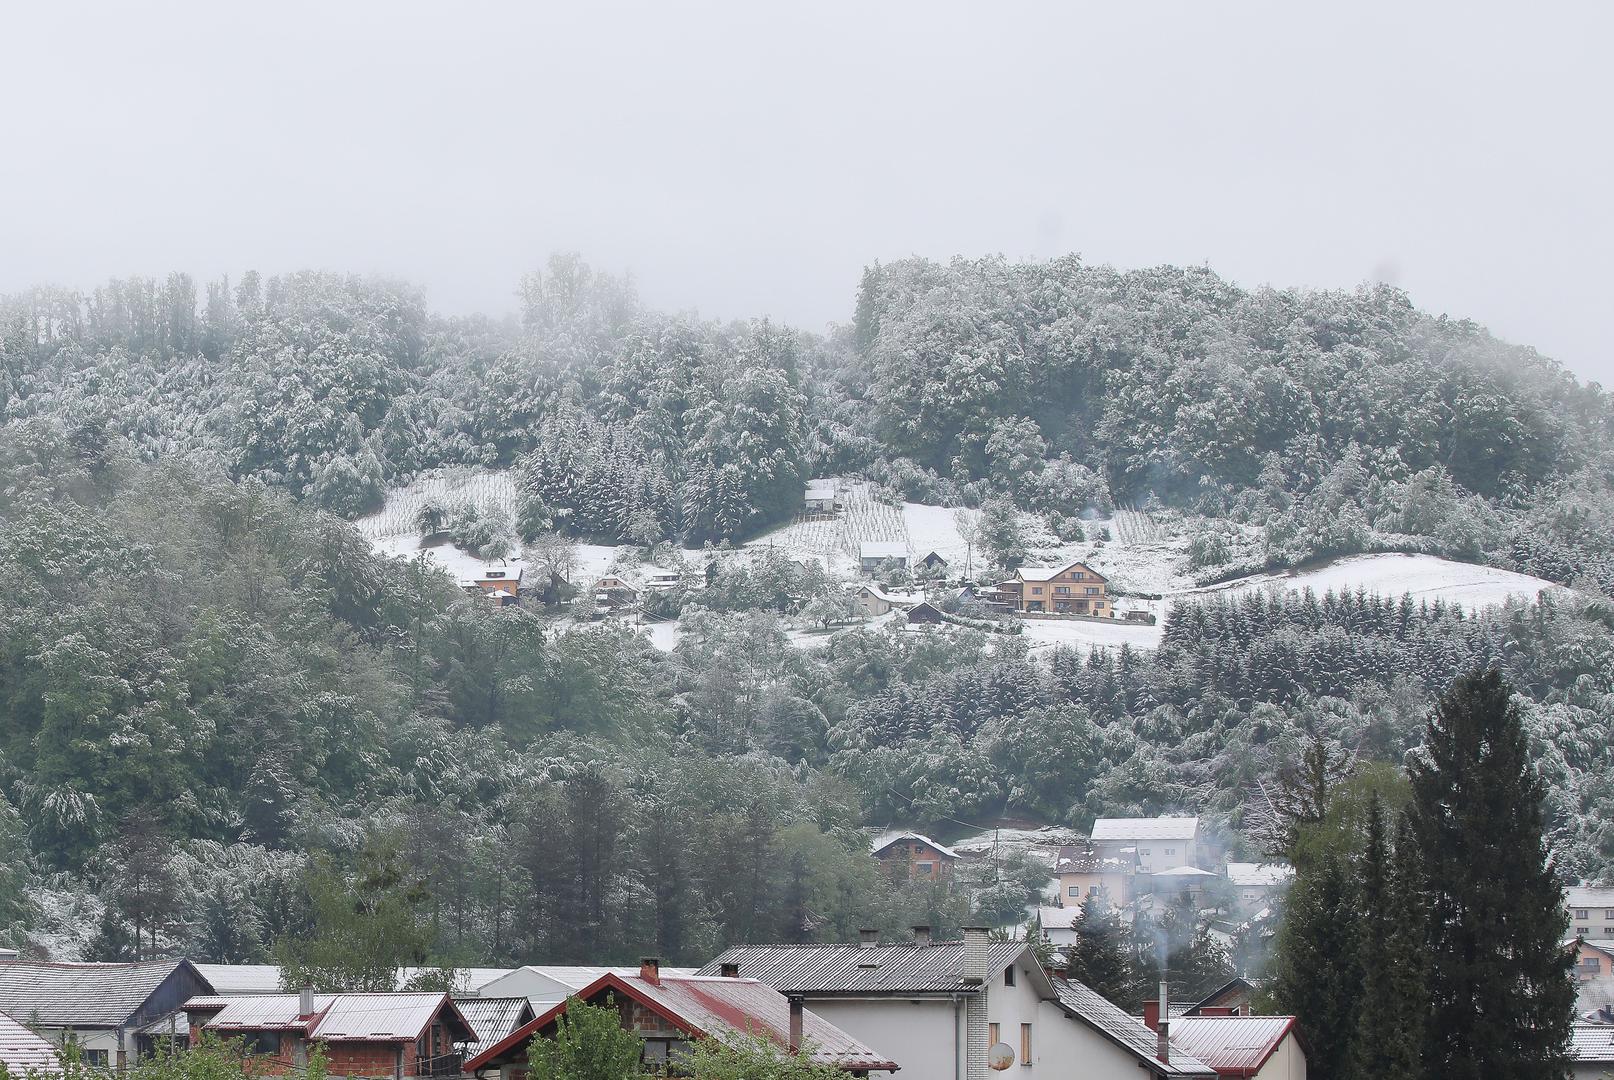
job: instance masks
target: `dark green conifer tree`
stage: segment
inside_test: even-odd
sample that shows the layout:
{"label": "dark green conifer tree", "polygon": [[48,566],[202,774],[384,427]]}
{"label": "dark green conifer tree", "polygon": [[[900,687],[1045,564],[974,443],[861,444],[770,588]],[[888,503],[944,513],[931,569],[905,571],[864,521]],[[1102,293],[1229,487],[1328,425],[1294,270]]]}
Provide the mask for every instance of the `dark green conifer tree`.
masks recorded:
{"label": "dark green conifer tree", "polygon": [[1337,1080],[1348,1076],[1362,988],[1359,912],[1361,896],[1353,879],[1354,869],[1345,855],[1328,850],[1297,868],[1297,877],[1289,892],[1273,958],[1270,996],[1276,1009],[1295,1015],[1311,1046],[1307,1068],[1311,1080]]}
{"label": "dark green conifer tree", "polygon": [[1543,840],[1543,784],[1531,766],[1519,713],[1499,672],[1492,670],[1462,676],[1446,691],[1428,722],[1422,755],[1410,768],[1414,797],[1412,813],[1427,873],[1432,1001],[1423,1059],[1430,1076],[1457,1078],[1501,1076],[1523,1080],[1555,1080],[1565,1075],[1575,993],[1569,978],[1573,955],[1559,945],[1567,927],[1560,882]]}
{"label": "dark green conifer tree", "polygon": [[1087,897],[1082,904],[1076,943],[1069,953],[1066,972],[1069,978],[1082,983],[1117,1005],[1130,1010],[1139,1008],[1144,995],[1144,980],[1139,970],[1138,953],[1129,927],[1124,923],[1105,892],[1101,891]]}
{"label": "dark green conifer tree", "polygon": [[1423,1018],[1428,1007],[1427,978],[1423,936],[1427,925],[1422,909],[1423,895],[1416,860],[1416,841],[1405,820],[1393,856],[1390,848],[1382,804],[1375,795],[1369,807],[1366,843],[1361,865],[1361,959],[1363,986],[1356,1027],[1353,1065],[1356,1076],[1413,1080],[1423,1075],[1420,1062]]}

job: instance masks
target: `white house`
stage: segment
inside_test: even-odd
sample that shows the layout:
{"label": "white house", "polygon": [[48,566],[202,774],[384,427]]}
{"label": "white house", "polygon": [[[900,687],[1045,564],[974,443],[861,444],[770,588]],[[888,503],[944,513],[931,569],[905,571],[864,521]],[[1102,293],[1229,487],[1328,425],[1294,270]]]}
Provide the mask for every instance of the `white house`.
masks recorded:
{"label": "white house", "polygon": [[1577,937],[1605,939],[1614,939],[1614,886],[1570,886],[1565,889],[1565,905],[1571,921],[1570,934]]}
{"label": "white house", "polygon": [[1271,901],[1282,894],[1287,888],[1294,875],[1294,868],[1284,863],[1252,863],[1231,861],[1226,864],[1226,877],[1233,889],[1240,909],[1244,914],[1252,914],[1270,905]]}
{"label": "white house", "polygon": [[835,509],[838,485],[836,480],[831,478],[811,479],[805,485],[803,510],[809,513],[832,513]]}
{"label": "white house", "polygon": [[997,1043],[1007,1044],[1015,1061],[1014,1075],[1025,1080],[1064,1080],[1075,1075],[1087,1080],[1138,1080],[1149,1077],[1214,1077],[1215,1072],[1186,1053],[1159,1054],[1158,1038],[1141,1023],[1081,984],[1049,977],[1025,942],[991,941],[986,928],[965,928],[963,941],[933,942],[927,928],[919,927],[912,943],[880,945],[873,930],[857,945],[745,946],[728,949],[701,973],[756,978],[788,996],[799,997],[828,1022],[891,1056],[906,1076],[928,1080],[980,1080],[988,1075],[988,1050]]}
{"label": "white house", "polygon": [[1100,818],[1095,821],[1091,835],[1091,843],[1101,857],[1119,857],[1125,849],[1135,848],[1138,868],[1143,873],[1152,874],[1158,871],[1183,866],[1200,867],[1201,847],[1198,816],[1143,818]]}
{"label": "white house", "polygon": [[901,567],[907,567],[909,559],[909,551],[906,543],[886,541],[865,541],[860,544],[859,551],[860,567],[865,573],[877,570],[889,562]]}

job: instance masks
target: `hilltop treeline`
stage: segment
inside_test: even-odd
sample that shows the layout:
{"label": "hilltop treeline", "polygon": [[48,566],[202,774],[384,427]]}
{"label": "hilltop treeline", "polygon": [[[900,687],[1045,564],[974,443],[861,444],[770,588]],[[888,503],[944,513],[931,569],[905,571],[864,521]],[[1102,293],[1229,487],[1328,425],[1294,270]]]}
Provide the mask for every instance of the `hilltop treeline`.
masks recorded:
{"label": "hilltop treeline", "polygon": [[1608,397],[1529,348],[1505,344],[1475,324],[1422,313],[1391,287],[1342,292],[1244,291],[1205,269],[1112,270],[1070,258],[1020,265],[999,258],[876,265],[865,272],[849,325],[818,336],[758,321],[728,325],[646,309],[629,284],[566,256],[524,279],[519,319],[434,317],[419,290],[398,282],[311,273],[196,284],[188,275],[114,281],[87,294],[48,288],[0,299],[0,421],[42,416],[107,426],[151,459],[178,452],[209,455],[233,478],[256,478],[349,517],[377,506],[385,486],[438,466],[519,467],[523,532],[550,527],[603,539],[733,540],[787,515],[804,476],[861,472],[921,499],[973,505],[1007,494],[1023,509],[1062,518],[1152,496],[1265,531],[1257,548],[1214,534],[1197,548],[1202,566],[1278,565],[1345,551],[1421,548],[1614,590],[1614,567],[1600,538],[1614,522],[1610,483],[1614,420]]}

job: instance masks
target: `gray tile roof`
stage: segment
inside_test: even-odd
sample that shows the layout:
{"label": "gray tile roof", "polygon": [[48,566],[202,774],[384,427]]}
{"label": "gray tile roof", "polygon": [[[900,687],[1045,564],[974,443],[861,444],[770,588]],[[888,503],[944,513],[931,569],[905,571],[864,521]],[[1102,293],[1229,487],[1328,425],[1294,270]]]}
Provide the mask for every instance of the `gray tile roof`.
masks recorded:
{"label": "gray tile roof", "polygon": [[[754,978],[785,994],[874,995],[908,993],[944,993],[971,989],[962,979],[963,942],[941,942],[929,945],[881,945],[869,948],[846,944],[742,946],[731,948],[699,971],[703,975],[718,975],[724,963],[738,964],[740,977]],[[1028,947],[1022,942],[990,942],[987,947],[987,971],[994,974],[1011,965]]]}
{"label": "gray tile roof", "polygon": [[165,960],[126,964],[12,962],[0,963],[0,1010],[26,1023],[47,1027],[120,1027],[137,1017],[160,986],[180,967],[189,965],[185,960]]}
{"label": "gray tile roof", "polygon": [[1165,1077],[1216,1076],[1215,1071],[1189,1054],[1173,1052],[1169,1064],[1160,1062],[1156,1056],[1158,1043],[1157,1033],[1085,985],[1075,981],[1055,979],[1054,984],[1060,1004],[1069,1015],[1085,1022],[1100,1033],[1138,1058],[1141,1065]]}
{"label": "gray tile roof", "polygon": [[1581,1063],[1614,1063],[1614,1025],[1576,1022],[1573,1026],[1569,1049],[1571,1060]]}
{"label": "gray tile roof", "polygon": [[44,1073],[61,1073],[61,1064],[56,1046],[33,1032],[9,1016],[0,1012],[0,1060],[14,1076],[22,1076],[27,1070],[34,1070]]}

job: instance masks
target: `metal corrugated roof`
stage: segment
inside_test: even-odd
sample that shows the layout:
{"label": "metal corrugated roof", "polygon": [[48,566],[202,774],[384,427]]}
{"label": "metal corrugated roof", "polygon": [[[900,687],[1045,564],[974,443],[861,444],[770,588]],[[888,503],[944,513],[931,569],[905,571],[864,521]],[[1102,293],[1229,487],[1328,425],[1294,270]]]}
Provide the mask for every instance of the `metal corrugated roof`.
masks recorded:
{"label": "metal corrugated roof", "polygon": [[274,994],[283,992],[280,965],[208,964],[196,964],[197,968],[219,995],[264,994]]}
{"label": "metal corrugated roof", "polygon": [[0,1011],[44,1027],[120,1027],[138,1014],[152,995],[186,960],[166,960],[135,963],[47,963],[19,961],[0,962]]}
{"label": "metal corrugated roof", "polygon": [[1087,1023],[1100,1033],[1138,1058],[1140,1064],[1163,1076],[1214,1076],[1216,1071],[1189,1052],[1172,1053],[1170,1063],[1161,1063],[1157,1056],[1158,1040],[1156,1032],[1082,983],[1055,978],[1053,982],[1060,1004],[1067,1013]]}
{"label": "metal corrugated roof", "polygon": [[1581,1063],[1614,1063],[1614,1025],[1580,1022],[1573,1025],[1569,1047],[1571,1060]]}
{"label": "metal corrugated roof", "polygon": [[1172,1045],[1202,1061],[1223,1075],[1253,1076],[1293,1028],[1295,1019],[1291,1016],[1186,1016],[1171,1020],[1169,1034]]}
{"label": "metal corrugated roof", "polygon": [[[758,980],[704,977],[663,977],[655,985],[637,977],[623,980],[650,999],[691,1022],[707,1034],[719,1038],[731,1033],[762,1037],[785,1049],[789,1044],[789,1004],[785,995]],[[846,1068],[896,1069],[896,1063],[806,1008],[803,1012],[803,1038],[815,1062]]]}
{"label": "metal corrugated roof", "polygon": [[[738,964],[740,977],[757,979],[782,993],[812,995],[868,995],[918,993],[949,993],[974,989],[963,981],[963,942],[940,942],[928,945],[880,945],[867,948],[845,944],[746,946],[733,947],[700,970],[700,975],[717,975],[725,963]],[[1028,947],[1022,942],[990,942],[987,947],[986,971],[990,973],[1010,966]]]}
{"label": "metal corrugated roof", "polygon": [[[312,1033],[313,1038],[329,1041],[363,1041],[368,1040],[397,1041],[418,1039],[441,1009],[446,1009],[459,1019],[458,1009],[441,993],[396,993],[347,993],[338,995],[321,1016]],[[466,1034],[475,1034],[467,1023]]]}
{"label": "metal corrugated roof", "polygon": [[1090,837],[1095,841],[1136,840],[1187,840],[1196,838],[1199,820],[1196,815],[1175,817],[1131,818],[1097,818]]}
{"label": "metal corrugated roof", "polygon": [[[186,1011],[195,1011],[222,1006],[216,1014],[206,1019],[203,1026],[209,1030],[228,1032],[256,1030],[306,1030],[312,1021],[307,1017],[300,1017],[300,996],[296,994],[253,995],[197,997],[185,1002]],[[336,995],[313,995],[314,1013],[316,1017],[332,1003]]]}
{"label": "metal corrugated roof", "polygon": [[478,1036],[468,1046],[470,1053],[499,1042],[533,1018],[534,1012],[528,999],[523,997],[482,998],[478,997],[455,997],[455,1004]]}
{"label": "metal corrugated roof", "polygon": [[19,1076],[28,1070],[50,1073],[60,1073],[61,1067],[57,1047],[8,1015],[0,1012],[0,1060],[14,1076]]}

